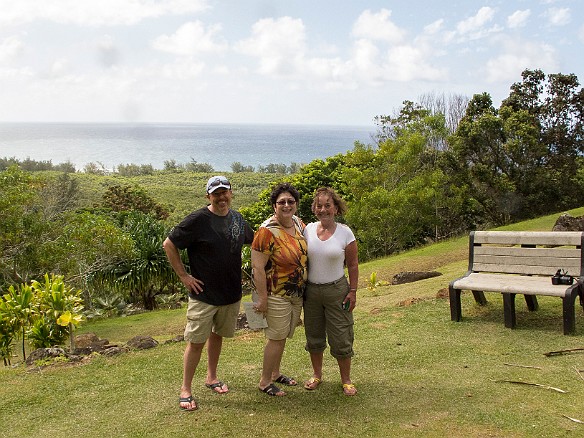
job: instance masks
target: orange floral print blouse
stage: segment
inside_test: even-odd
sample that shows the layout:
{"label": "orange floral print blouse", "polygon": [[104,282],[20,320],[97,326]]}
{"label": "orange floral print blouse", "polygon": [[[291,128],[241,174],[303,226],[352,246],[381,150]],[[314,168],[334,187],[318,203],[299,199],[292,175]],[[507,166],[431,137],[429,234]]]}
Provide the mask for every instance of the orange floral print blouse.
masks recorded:
{"label": "orange floral print blouse", "polygon": [[256,231],[252,245],[252,249],[270,256],[265,268],[266,274],[268,295],[278,295],[284,297],[303,296],[307,275],[307,243],[303,235],[304,224],[301,219],[294,217],[295,229],[295,237],[288,234],[279,224],[273,216],[263,223]]}

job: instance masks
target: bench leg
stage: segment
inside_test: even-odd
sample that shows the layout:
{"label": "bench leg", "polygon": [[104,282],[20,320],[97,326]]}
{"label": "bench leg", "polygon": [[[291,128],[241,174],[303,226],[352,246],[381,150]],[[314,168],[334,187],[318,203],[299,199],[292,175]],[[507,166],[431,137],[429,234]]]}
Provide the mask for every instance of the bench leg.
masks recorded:
{"label": "bench leg", "polygon": [[484,306],[487,305],[487,301],[483,291],[472,291],[474,297],[476,302],[480,305]]}
{"label": "bench leg", "polygon": [[515,303],[515,294],[511,293],[503,293],[504,313],[505,327],[510,328],[515,328],[516,324]]}
{"label": "bench leg", "polygon": [[562,298],[563,302],[563,316],[564,334],[567,335],[575,333],[575,297],[567,295]]}
{"label": "bench leg", "polygon": [[528,294],[524,295],[527,306],[529,311],[537,311],[538,309],[538,304],[537,297],[534,295],[526,295]]}
{"label": "bench leg", "polygon": [[455,289],[450,284],[449,289],[450,310],[451,312],[451,320],[459,322],[462,318],[461,301],[461,290]]}

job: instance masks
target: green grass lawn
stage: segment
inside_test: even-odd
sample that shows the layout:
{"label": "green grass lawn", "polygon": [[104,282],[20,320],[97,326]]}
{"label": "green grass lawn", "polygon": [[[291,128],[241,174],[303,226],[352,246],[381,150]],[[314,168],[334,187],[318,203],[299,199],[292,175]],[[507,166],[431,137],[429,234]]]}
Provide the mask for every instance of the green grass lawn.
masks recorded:
{"label": "green grass lawn", "polygon": [[[463,294],[463,322],[451,322],[448,299],[438,297],[451,280],[466,272],[467,237],[444,242],[362,265],[355,320],[356,341],[352,377],[360,393],[354,398],[343,396],[335,360],[326,352],[323,384],[311,393],[300,386],[289,389],[287,398],[269,397],[257,390],[264,342],[263,333],[239,330],[235,338],[225,340],[219,375],[231,388],[229,395],[217,395],[204,387],[205,366],[203,362],[195,375],[193,390],[200,404],[200,410],[189,413],[178,410],[178,391],[181,379],[183,343],[162,343],[154,349],[132,352],[110,358],[97,356],[79,365],[62,364],[40,369],[20,366],[0,369],[0,437],[90,436],[159,437],[163,436],[314,437],[348,436],[513,437],[577,436],[584,434],[584,426],[564,416],[584,421],[584,381],[576,370],[584,370],[584,352],[548,357],[545,352],[583,347],[584,321],[582,310],[578,305],[575,336],[563,336],[561,300],[553,297],[539,297],[540,310],[530,313],[521,298],[517,297],[517,329],[504,328],[502,299],[499,294],[487,294],[488,306],[477,307],[470,293]],[[184,308],[86,323],[78,332],[93,332],[113,343],[123,343],[138,334],[149,335],[162,342],[183,332]],[[300,380],[310,377],[310,361],[304,349],[304,330],[300,327],[284,353],[282,371]],[[365,288],[371,271],[388,282],[394,272],[433,269],[444,275],[410,284]],[[557,215],[506,228],[529,230],[550,230]],[[560,388],[565,394],[543,387],[514,384],[506,381],[520,381]],[[570,211],[574,215],[584,215],[584,209]]]}

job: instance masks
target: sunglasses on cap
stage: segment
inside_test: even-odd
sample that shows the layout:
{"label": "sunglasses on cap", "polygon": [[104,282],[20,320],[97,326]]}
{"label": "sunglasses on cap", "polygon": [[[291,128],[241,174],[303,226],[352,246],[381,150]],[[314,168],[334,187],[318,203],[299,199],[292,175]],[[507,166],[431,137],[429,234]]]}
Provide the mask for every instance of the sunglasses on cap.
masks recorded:
{"label": "sunglasses on cap", "polygon": [[226,179],[217,177],[207,185],[207,192],[213,191],[212,189],[219,186],[227,186],[230,190],[231,186],[230,182]]}

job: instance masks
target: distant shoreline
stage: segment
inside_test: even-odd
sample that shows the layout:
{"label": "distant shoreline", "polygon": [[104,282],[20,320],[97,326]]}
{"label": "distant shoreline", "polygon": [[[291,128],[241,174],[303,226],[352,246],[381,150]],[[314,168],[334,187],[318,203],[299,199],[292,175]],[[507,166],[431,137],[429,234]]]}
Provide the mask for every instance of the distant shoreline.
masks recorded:
{"label": "distant shoreline", "polygon": [[165,161],[173,160],[180,164],[195,163],[208,163],[217,171],[228,171],[233,163],[239,163],[256,168],[272,164],[308,163],[316,159],[324,159],[353,149],[356,141],[369,145],[376,126],[311,125],[206,123],[128,123],[124,122],[106,123],[48,122],[0,122],[0,157],[64,163],[71,162],[78,170],[93,162],[109,170],[120,165],[150,165],[157,169],[163,169]]}

